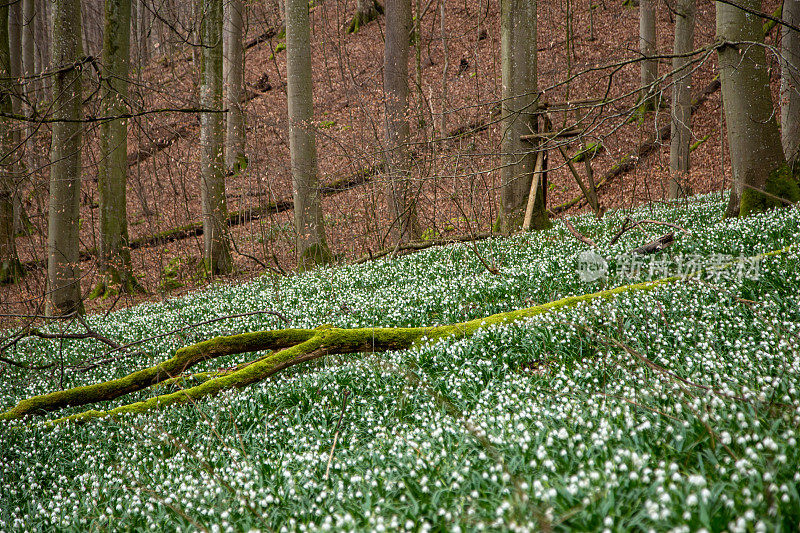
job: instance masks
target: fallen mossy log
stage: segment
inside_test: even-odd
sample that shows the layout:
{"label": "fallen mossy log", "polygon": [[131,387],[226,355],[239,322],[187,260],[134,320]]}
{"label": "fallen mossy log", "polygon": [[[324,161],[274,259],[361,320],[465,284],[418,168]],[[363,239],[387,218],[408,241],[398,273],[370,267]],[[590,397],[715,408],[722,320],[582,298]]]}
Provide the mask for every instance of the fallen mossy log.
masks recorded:
{"label": "fallen mossy log", "polygon": [[[327,324],[314,329],[291,329],[254,332],[216,338],[178,349],[174,357],[156,366],[135,372],[117,380],[55,392],[26,399],[0,415],[0,420],[18,420],[30,414],[39,414],[65,407],[82,405],[115,398],[169,379],[171,385],[177,384],[175,378],[194,364],[221,356],[270,350],[277,351],[222,373],[203,373],[201,384],[105,411],[91,410],[47,422],[51,426],[69,422],[86,422],[98,418],[115,417],[122,414],[139,414],[164,407],[195,401],[229,389],[242,388],[265,379],[282,370],[326,355],[376,353],[410,348],[419,343],[448,338],[458,339],[470,336],[480,329],[497,324],[506,324],[599,299],[610,299],[619,294],[635,291],[645,291],[698,276],[691,274],[686,276],[675,276],[627,285],[588,294],[567,297],[551,302],[524,309],[505,312],[460,323],[430,327],[340,329]],[[796,243],[781,249],[754,256],[758,258],[780,255],[796,248]],[[723,268],[739,264],[741,260],[730,261]]]}
{"label": "fallen mossy log", "polygon": [[130,393],[176,377],[193,365],[221,356],[270,350],[274,352],[249,364],[241,365],[232,371],[206,380],[196,386],[104,411],[91,410],[51,421],[54,425],[68,421],[84,422],[96,418],[111,417],[128,413],[141,413],[175,404],[190,402],[228,389],[245,387],[262,380],[288,367],[327,355],[339,354],[376,353],[410,348],[422,341],[430,341],[445,338],[462,338],[490,325],[512,322],[602,298],[609,299],[620,293],[641,290],[645,291],[683,279],[678,276],[659,280],[633,284],[584,295],[572,296],[534,307],[501,313],[461,323],[433,327],[340,329],[327,325],[314,329],[293,329],[262,331],[216,338],[178,349],[172,358],[160,364],[114,380],[33,397],[19,402],[16,406],[0,415],[0,420],[16,420],[32,414],[40,414],[66,407],[84,405],[117,398]]}

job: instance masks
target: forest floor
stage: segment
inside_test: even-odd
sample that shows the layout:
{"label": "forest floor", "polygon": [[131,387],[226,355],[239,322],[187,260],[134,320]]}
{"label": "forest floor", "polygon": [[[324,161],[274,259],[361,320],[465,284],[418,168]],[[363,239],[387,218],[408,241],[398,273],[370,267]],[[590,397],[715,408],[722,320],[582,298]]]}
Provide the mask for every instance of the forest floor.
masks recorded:
{"label": "forest floor", "polygon": [[[497,214],[500,128],[494,111],[500,99],[499,19],[498,4],[465,0],[447,2],[444,31],[435,4],[422,5],[420,46],[410,61],[412,141],[415,159],[414,176],[419,185],[419,211],[425,239],[488,232]],[[556,128],[579,122],[585,131],[580,143],[602,143],[604,149],[591,161],[595,176],[600,177],[670,121],[668,108],[631,120],[639,77],[638,54],[638,10],[614,1],[539,1],[539,85],[549,103],[604,98],[611,103],[552,115]],[[379,165],[383,154],[383,104],[382,83],[383,17],[350,36],[343,31],[354,9],[353,1],[325,0],[312,7],[312,42],[317,140],[321,184]],[[143,116],[131,122],[128,215],[132,240],[200,221],[199,166],[199,125],[196,116],[178,113]],[[229,211],[264,209],[269,203],[291,198],[285,83],[285,56],[278,36],[247,49],[245,75],[249,98],[246,105],[248,168],[227,181]],[[366,183],[323,199],[328,244],[344,263],[394,244],[391,240],[382,177],[379,172]],[[200,268],[202,238],[197,236],[133,251],[134,270],[149,294],[85,301],[89,311],[101,311],[183,293],[209,283]],[[236,273],[225,279],[248,279],[263,273],[266,267],[290,271],[296,266],[291,209],[232,227]],[[193,106],[196,101],[196,70],[188,50],[176,47],[136,72],[132,98],[143,108]],[[692,118],[693,140],[701,144],[692,153],[691,186],[697,194],[724,190],[731,180],[719,91],[715,91]],[[600,202],[607,210],[627,209],[664,200],[669,166],[669,143],[665,141],[657,151],[600,190]],[[24,262],[45,260],[48,166],[44,159],[50,137],[43,131],[30,168],[37,169],[26,183],[26,209],[37,231],[17,241]],[[85,132],[81,246],[84,251],[95,247],[97,238],[97,129]],[[46,270],[34,267],[20,284],[0,289],[3,308],[23,313],[41,312]],[[548,206],[552,208],[581,194],[556,149],[550,152]],[[706,46],[714,37],[714,3],[699,3],[695,46]],[[252,39],[275,27],[277,16],[259,6],[251,11],[246,35]],[[658,4],[658,50],[666,55],[671,51],[673,19],[665,4]],[[693,70],[695,94],[713,80],[717,69],[713,53]],[[96,263],[90,259],[81,263],[83,291],[88,294],[97,281]],[[487,125],[473,134],[452,135],[477,124]],[[565,148],[572,155],[582,146],[577,140]],[[668,61],[661,61],[660,74],[670,71]],[[439,129],[442,113],[446,120],[446,136]],[[664,85],[665,100],[669,99],[671,78]],[[772,68],[775,89],[779,69]]]}

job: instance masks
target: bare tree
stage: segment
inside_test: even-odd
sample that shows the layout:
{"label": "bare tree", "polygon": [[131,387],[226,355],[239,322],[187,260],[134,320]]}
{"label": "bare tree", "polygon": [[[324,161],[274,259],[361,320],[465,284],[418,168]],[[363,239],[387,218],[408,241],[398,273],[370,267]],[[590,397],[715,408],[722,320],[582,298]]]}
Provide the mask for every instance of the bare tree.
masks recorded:
{"label": "bare tree", "polygon": [[243,51],[243,5],[242,0],[229,0],[225,5],[224,42],[224,66],[225,98],[228,110],[226,117],[226,141],[225,162],[227,169],[232,170],[245,166],[245,134],[244,113],[242,100],[244,56]]}
{"label": "bare tree", "polygon": [[501,150],[501,197],[499,226],[501,231],[510,232],[522,227],[529,197],[532,193],[531,229],[542,229],[550,226],[544,199],[544,185],[542,180],[538,180],[535,190],[531,191],[535,163],[537,156],[530,144],[521,137],[536,131],[536,114],[538,97],[537,64],[537,0],[501,0],[501,58],[502,92],[501,123],[502,127]]}
{"label": "bare tree", "polygon": [[654,110],[657,103],[655,82],[658,76],[658,61],[654,58],[657,54],[656,13],[654,0],[639,0],[639,21],[640,25],[639,40],[639,49],[642,56],[640,79],[641,83],[640,110],[644,112]]}
{"label": "bare tree", "polygon": [[692,76],[687,67],[689,60],[688,54],[694,49],[694,33],[696,6],[695,0],[678,0],[675,10],[676,16],[672,67],[676,75],[672,89],[670,165],[669,197],[673,199],[692,195],[688,180],[691,134],[691,96]]}
{"label": "bare tree", "polygon": [[[781,33],[781,126],[782,142],[786,158],[790,163],[795,164],[800,161],[800,32],[787,26],[782,26]],[[788,0],[783,2],[783,20],[796,27],[800,25],[800,0]]]}
{"label": "bare tree", "polygon": [[[102,122],[100,130],[100,159],[98,189],[100,210],[99,225],[99,262],[104,278],[99,287],[101,292],[105,292],[111,284],[118,284],[122,292],[131,292],[139,286],[132,273],[127,222],[127,211],[126,188],[128,163],[127,154],[127,118]],[[127,111],[128,83],[130,52],[130,36],[131,0],[106,0],[105,7],[104,43],[102,52],[103,76],[101,91],[101,108],[105,116],[121,115]]]}
{"label": "bare tree", "polygon": [[[4,117],[0,122],[0,284],[14,282],[23,273],[16,249],[14,215],[14,199],[17,189],[17,179],[14,161],[16,156],[13,152],[15,144],[13,121]],[[0,5],[0,109],[5,115],[12,112],[12,95],[14,91],[11,62],[9,27],[9,4]]]}
{"label": "bare tree", "polygon": [[58,67],[53,77],[53,115],[51,161],[48,231],[48,287],[47,310],[49,314],[64,314],[82,310],[79,258],[79,207],[81,176],[81,150],[82,130],[80,122],[82,115],[82,90],[81,71],[76,62],[82,56],[81,41],[81,19],[80,0],[55,0],[53,16],[53,64]]}
{"label": "bare tree", "polygon": [[[727,216],[743,216],[791,201],[800,200],[800,191],[786,164],[771,97],[765,51],[763,47],[763,32],[759,18],[731,4],[716,2],[717,38],[722,44],[717,48],[723,101],[733,175],[733,184]],[[761,0],[738,0],[738,4],[750,11],[761,11]]]}
{"label": "bare tree", "polygon": [[386,18],[384,68],[385,118],[389,180],[387,194],[387,199],[399,242],[418,239],[421,233],[417,217],[415,193],[410,175],[411,163],[409,148],[408,97],[409,93],[408,66],[409,44],[411,32],[411,0],[386,0]]}
{"label": "bare tree", "polygon": [[313,89],[311,71],[310,21],[307,0],[286,0],[285,5],[287,83],[290,153],[294,200],[294,219],[300,268],[305,269],[331,261],[331,255],[326,242],[321,204],[315,136],[312,123],[313,113]]}
{"label": "bare tree", "polygon": [[204,13],[203,28],[203,84],[201,88],[201,108],[219,111],[213,112],[205,112],[201,114],[201,188],[203,219],[204,255],[206,265],[212,274],[223,274],[232,271],[232,262],[227,235],[226,221],[227,217],[223,151],[223,140],[222,87],[222,41],[223,11],[222,0],[203,0]]}

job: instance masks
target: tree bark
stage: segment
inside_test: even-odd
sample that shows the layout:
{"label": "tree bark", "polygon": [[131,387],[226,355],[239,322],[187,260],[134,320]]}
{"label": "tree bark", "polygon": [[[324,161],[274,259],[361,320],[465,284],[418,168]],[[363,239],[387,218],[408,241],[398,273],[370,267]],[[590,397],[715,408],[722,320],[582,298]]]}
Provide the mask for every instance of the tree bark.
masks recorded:
{"label": "tree bark", "polygon": [[692,77],[691,72],[687,67],[690,57],[678,57],[694,50],[694,33],[696,6],[695,0],[678,0],[675,12],[676,18],[672,67],[675,74],[672,91],[669,197],[673,199],[691,195],[691,189],[688,181],[691,134],[691,95]]}
{"label": "tree bark", "polygon": [[[14,215],[14,199],[17,193],[18,183],[16,170],[14,148],[15,144],[14,125],[12,119],[4,118],[0,120],[0,149],[2,153],[0,159],[0,284],[15,282],[23,273],[16,249]],[[9,28],[9,5],[5,4],[0,7],[0,112],[9,113],[13,112],[12,95],[15,91],[12,73]]]}
{"label": "tree bark", "polygon": [[[727,216],[745,216],[754,212],[760,212],[782,203],[758,191],[790,201],[800,200],[800,191],[793,176],[788,173],[771,97],[765,52],[763,46],[754,43],[763,43],[763,31],[759,18],[729,4],[716,2],[717,36],[723,43],[718,49],[718,55],[723,101],[733,175],[733,182]],[[761,10],[761,0],[738,0],[742,7],[757,11]]]}
{"label": "tree bark", "polygon": [[[537,111],[538,92],[537,69],[537,0],[501,0],[501,59],[502,93],[501,120],[502,131],[501,146],[501,195],[499,229],[506,234],[522,227],[532,182],[536,153],[531,145],[522,140],[521,136],[537,131]],[[544,199],[544,182],[540,179],[531,212],[531,229],[541,229],[550,227]]]}
{"label": "tree bark", "polygon": [[[79,122],[53,122],[52,130],[51,165],[48,228],[48,265],[47,314],[64,314],[82,310],[79,259],[79,208],[81,173],[81,150],[82,128]],[[82,85],[80,68],[68,68],[82,56],[81,41],[81,19],[80,0],[57,0],[53,5],[53,64],[61,68],[53,76],[53,118],[79,121],[82,116]]]}
{"label": "tree bark", "polygon": [[409,86],[408,79],[408,65],[409,43],[411,32],[411,0],[386,0],[386,16],[384,74],[385,120],[387,148],[387,166],[389,182],[387,189],[387,200],[398,242],[403,242],[417,240],[421,234],[417,216],[415,192],[410,178],[411,160],[408,145],[409,140],[408,105]]}
{"label": "tree bark", "polygon": [[640,79],[641,86],[640,109],[644,112],[654,110],[658,104],[657,99],[657,89],[654,83],[658,76],[658,63],[656,59],[652,59],[657,53],[656,17],[654,0],[640,0],[639,7],[639,21],[640,25],[639,40],[639,49],[642,57]]}
{"label": "tree bark", "polygon": [[139,0],[136,2],[137,8],[138,27],[137,46],[138,63],[139,68],[143,68],[149,62],[149,54],[148,35],[151,29],[151,25],[149,23],[150,17],[143,0]]}
{"label": "tree bark", "polygon": [[245,128],[242,98],[244,58],[243,49],[243,0],[230,0],[226,3],[225,32],[224,74],[226,102],[228,110],[226,117],[226,142],[225,163],[228,170],[238,171],[246,166],[245,153]]}
{"label": "tree bark", "polygon": [[[35,4],[34,0],[23,0],[22,8],[23,10],[21,45],[22,43],[22,71],[24,76],[32,76],[36,71],[34,55],[35,53],[35,37],[34,28]],[[26,84],[26,95],[31,101],[35,101],[37,97],[37,82],[31,81]]]}
{"label": "tree bark", "polygon": [[[104,276],[101,289],[105,292],[109,283],[118,284],[121,291],[131,293],[138,285],[132,272],[127,223],[126,183],[128,166],[127,153],[127,119],[102,122],[100,129],[100,156],[98,188],[100,213],[99,256],[100,269]],[[131,0],[105,0],[104,42],[102,51],[103,81],[101,89],[101,112],[107,116],[119,115],[127,111],[128,82],[130,55],[130,36]]]}
{"label": "tree bark", "polygon": [[[34,31],[35,35],[36,49],[35,59],[37,63],[35,71],[40,73],[52,64],[52,35],[53,26],[51,23],[51,3],[47,0],[34,0],[35,4]],[[49,83],[43,81],[40,87],[47,94],[49,87]],[[45,83],[48,87],[44,87]]]}
{"label": "tree bark", "polygon": [[[227,217],[224,170],[223,147],[223,114],[219,112],[207,112],[201,114],[201,189],[203,220],[204,254],[205,264],[212,274],[223,274],[232,271],[232,263],[225,221]],[[203,28],[203,84],[201,88],[201,107],[216,110],[222,110],[222,39],[223,11],[222,0],[203,0],[204,13]]]}
{"label": "tree bark", "polygon": [[307,0],[286,0],[285,5],[287,83],[290,153],[294,200],[294,218],[300,269],[305,269],[331,261],[331,255],[326,242],[319,184],[315,135],[312,122],[313,116],[313,90],[311,68],[310,23]]}
{"label": "tree bark", "polygon": [[[800,160],[800,32],[785,26],[781,26],[781,89],[780,93],[781,109],[781,129],[782,143],[787,161],[793,165],[797,165]],[[800,0],[784,0],[783,18],[786,22],[795,26],[800,26]]]}
{"label": "tree bark", "polygon": [[347,28],[347,33],[357,33],[361,27],[378,18],[384,11],[383,6],[376,0],[357,0],[356,10],[354,14],[353,18]]}

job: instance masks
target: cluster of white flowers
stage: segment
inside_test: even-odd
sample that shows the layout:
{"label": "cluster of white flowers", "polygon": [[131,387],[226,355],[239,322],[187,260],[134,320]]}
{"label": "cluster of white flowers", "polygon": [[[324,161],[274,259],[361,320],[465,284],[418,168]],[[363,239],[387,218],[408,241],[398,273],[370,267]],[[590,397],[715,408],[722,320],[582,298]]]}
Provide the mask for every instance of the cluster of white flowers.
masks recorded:
{"label": "cluster of white flowers", "polygon": [[[145,414],[45,430],[37,424],[0,424],[0,528],[11,530],[165,529],[227,531],[321,531],[536,530],[547,524],[585,530],[670,529],[682,522],[696,529],[744,531],[779,528],[799,521],[800,358],[795,347],[800,330],[800,253],[793,251],[761,259],[759,279],[721,279],[718,284],[692,280],[585,302],[512,324],[488,326],[467,339],[447,339],[400,352],[331,357],[307,367],[291,369],[275,379],[189,405]],[[488,273],[469,246],[453,245],[373,264],[324,269],[288,278],[263,278],[240,286],[220,286],[163,303],[141,306],[89,320],[100,331],[129,342],[218,316],[268,309],[281,312],[297,328],[329,323],[344,327],[433,325],[460,321],[601,289],[578,279],[573,265],[584,247],[558,225],[550,231],[482,242],[478,251],[502,270],[500,277]],[[720,221],[720,199],[708,196],[685,209],[657,205],[638,215],[675,222],[692,231],[666,253],[753,255],[800,242],[798,210],[777,211],[745,220]],[[66,373],[68,387],[116,377],[169,356],[175,348],[217,334],[285,327],[273,315],[252,315],[206,325],[143,343],[146,353],[87,373]],[[0,407],[7,408],[25,397],[59,388],[60,375],[7,369],[0,392]],[[583,216],[574,223],[598,242],[607,242],[620,226],[622,215],[609,214],[602,222]],[[17,346],[12,357],[35,362],[52,355],[52,343],[28,338]],[[103,354],[93,343],[65,341],[62,355],[68,362]],[[630,231],[602,254],[613,256],[640,244]],[[214,369],[252,358],[247,355],[206,362],[198,368]],[[148,389],[132,396],[146,399],[157,392]]]}

